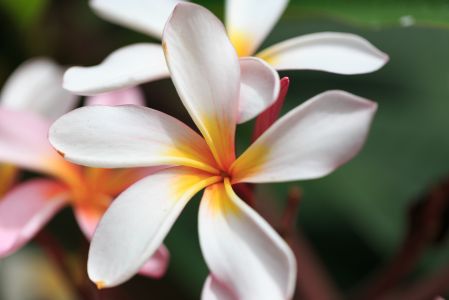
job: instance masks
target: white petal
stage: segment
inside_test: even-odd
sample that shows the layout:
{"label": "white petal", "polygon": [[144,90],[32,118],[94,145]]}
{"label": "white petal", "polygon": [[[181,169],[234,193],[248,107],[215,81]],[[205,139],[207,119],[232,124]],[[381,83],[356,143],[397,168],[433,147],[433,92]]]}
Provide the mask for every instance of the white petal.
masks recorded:
{"label": "white petal", "polygon": [[128,88],[111,92],[104,93],[93,96],[87,97],[85,106],[94,105],[124,105],[128,104],[144,106],[145,104],[145,99],[143,93],[141,89],[137,87],[131,87],[133,88]]}
{"label": "white petal", "polygon": [[240,56],[248,56],[254,53],[270,32],[282,14],[288,4],[288,0],[268,0],[264,1],[256,0],[226,0],[226,25],[230,37]]}
{"label": "white petal", "polygon": [[57,118],[74,107],[78,98],[62,88],[62,83],[63,69],[52,61],[45,58],[38,58],[26,62],[19,67],[9,78],[2,90],[0,97],[0,103],[1,107],[13,110],[19,110],[37,113],[43,117],[52,120]]}
{"label": "white petal", "polygon": [[280,85],[280,79],[278,73],[270,66],[262,60],[254,57],[240,58],[241,76],[241,81],[239,105],[239,113],[238,122],[241,123],[245,122],[255,117],[269,107],[276,99],[279,93]]}
{"label": "white petal", "polygon": [[228,180],[226,179],[225,184],[219,183],[208,187],[201,201],[199,216],[199,234],[202,251],[207,264],[212,274],[221,286],[220,293],[225,286],[239,299],[281,300],[290,299],[293,295],[296,278],[296,264],[294,256],[291,250],[288,246],[270,226],[267,222],[248,206],[233,192]]}
{"label": "white petal", "polygon": [[52,125],[49,132],[50,143],[60,152],[64,155],[66,160],[90,167],[111,168],[167,165],[187,165],[204,169],[214,172],[212,167],[215,163],[206,143],[200,136],[187,126],[173,117],[149,108],[138,106],[124,105],[126,106],[93,106],[79,108],[63,116]]}
{"label": "white petal", "polygon": [[194,173],[193,169],[173,168],[160,171],[137,182],[124,192],[114,201],[102,218],[97,228],[91,243],[88,262],[88,272],[90,279],[100,287],[108,287],[117,285],[127,280],[137,273],[150,256],[159,248],[168,232],[186,204],[192,196],[209,184],[218,180],[205,173]]}
{"label": "white petal", "polygon": [[169,75],[161,46],[156,44],[142,43],[123,47],[110,54],[103,62],[98,65],[89,67],[72,67],[65,72],[63,83],[64,88],[74,93],[81,95],[92,95],[134,86],[143,83],[168,77]]}
{"label": "white petal", "polygon": [[[88,240],[91,240],[101,217],[105,212],[101,209],[100,209],[94,205],[90,206],[85,204],[83,205],[74,207],[74,211],[76,219],[82,231]],[[150,257],[139,271],[139,274],[150,277],[154,278],[158,278],[162,277],[165,273],[167,269],[169,260],[169,253],[165,246],[161,245],[154,255]],[[95,199],[91,199],[94,204]]]}
{"label": "white petal", "polygon": [[91,0],[90,3],[91,8],[99,15],[105,19],[155,37],[160,38],[166,22],[172,11],[175,5],[182,1],[176,0],[102,0]]}
{"label": "white petal", "polygon": [[223,26],[213,14],[201,6],[187,3],[180,3],[175,8],[173,13],[166,26],[163,37],[163,43],[168,66],[175,86],[183,102],[194,121],[204,136],[219,164],[225,169],[234,159],[234,139],[237,115],[240,79],[240,69],[237,56],[227,36]]}
{"label": "white petal", "polygon": [[318,33],[305,35],[288,40],[272,46],[258,54],[257,56],[265,60],[279,70],[285,70],[304,69],[326,71],[341,74],[359,74],[372,72],[378,70],[387,63],[389,59],[388,55],[382,52],[365,39],[354,34],[331,32]]}
{"label": "white petal", "polygon": [[238,300],[238,298],[237,297],[233,295],[232,291],[227,287],[219,282],[211,275],[209,275],[205,282],[202,290],[201,299],[204,300]]}
{"label": "white petal", "polygon": [[240,156],[232,167],[233,182],[272,182],[311,179],[325,176],[355,156],[361,149],[367,136],[372,120],[377,108],[377,104],[373,102],[342,91],[329,91],[318,95],[294,109],[275,123]]}

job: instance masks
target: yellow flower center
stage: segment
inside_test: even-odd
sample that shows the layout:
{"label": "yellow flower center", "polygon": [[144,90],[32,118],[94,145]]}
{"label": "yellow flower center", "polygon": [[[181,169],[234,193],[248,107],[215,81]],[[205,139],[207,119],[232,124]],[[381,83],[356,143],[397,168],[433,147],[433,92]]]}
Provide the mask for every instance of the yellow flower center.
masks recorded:
{"label": "yellow flower center", "polygon": [[250,56],[254,53],[252,47],[253,43],[249,35],[237,30],[229,30],[229,37],[239,57]]}

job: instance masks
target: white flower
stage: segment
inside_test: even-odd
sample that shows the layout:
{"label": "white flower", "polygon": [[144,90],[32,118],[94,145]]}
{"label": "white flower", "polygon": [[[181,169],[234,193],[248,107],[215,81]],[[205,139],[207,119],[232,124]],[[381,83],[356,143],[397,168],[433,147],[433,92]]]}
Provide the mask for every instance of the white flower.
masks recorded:
{"label": "white flower", "polygon": [[[243,57],[255,55],[278,70],[292,69],[297,70],[317,70],[345,74],[358,74],[372,72],[380,68],[388,61],[388,57],[363,38],[353,34],[332,32],[317,33],[296,37],[274,45],[255,54],[256,51],[269,33],[287,6],[288,0],[227,0],[225,14],[227,32],[239,56]],[[72,67],[66,73],[64,79],[64,87],[72,92],[83,95],[89,95],[137,85],[169,76],[161,45],[152,43],[139,43],[121,48],[112,53],[100,65],[89,67]],[[186,1],[172,0],[91,0],[90,5],[99,15],[107,19],[157,38],[161,37],[164,26],[175,5]],[[239,107],[240,111],[239,123],[249,120],[273,103],[271,98],[259,99],[257,93],[241,94]],[[251,85],[264,79],[264,74],[257,71],[250,71],[248,76],[242,71],[242,90],[260,90],[259,86],[254,89]],[[251,69],[247,61],[241,61],[242,68]],[[260,61],[257,69],[265,68]]]}
{"label": "white flower", "polygon": [[[117,285],[129,279],[158,248],[187,203],[200,190],[205,189],[199,212],[199,235],[202,252],[211,273],[204,285],[202,299],[290,299],[293,295],[296,277],[296,262],[291,250],[272,228],[234,193],[232,184],[246,182],[258,183],[317,178],[326,175],[353,157],[362,147],[376,108],[375,103],[341,91],[326,92],[317,96],[289,112],[265,132],[239,157],[235,157],[234,140],[238,111],[241,70],[237,55],[220,21],[205,9],[197,5],[184,3],[177,5],[166,27],[163,39],[166,57],[173,81],[183,103],[202,135],[198,134],[183,123],[165,114],[149,108],[134,106],[107,107],[103,106],[81,108],[67,114],[56,121],[50,130],[50,142],[70,161],[88,166],[113,168],[122,167],[166,165],[170,167],[147,177],[134,184],[114,201],[100,222],[91,244],[88,265],[89,277],[102,288]],[[260,92],[271,96],[276,87]],[[274,81],[280,81],[277,72],[271,72]]]}

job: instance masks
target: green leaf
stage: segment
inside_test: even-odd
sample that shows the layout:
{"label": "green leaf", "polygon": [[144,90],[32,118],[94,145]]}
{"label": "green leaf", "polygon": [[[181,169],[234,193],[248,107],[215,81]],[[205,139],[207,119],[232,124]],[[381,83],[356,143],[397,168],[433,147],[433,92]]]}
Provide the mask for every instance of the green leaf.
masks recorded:
{"label": "green leaf", "polygon": [[40,18],[49,2],[48,0],[1,0],[0,3],[1,8],[5,10],[8,15],[15,21],[17,25],[21,28],[27,27],[32,25]]}
{"label": "green leaf", "polygon": [[[336,274],[341,274],[348,264],[367,255],[378,255],[386,259],[394,253],[403,239],[409,207],[423,192],[446,176],[449,169],[449,140],[447,136],[449,125],[448,111],[449,107],[449,30],[444,28],[406,27],[389,27],[373,30],[359,28],[327,20],[310,20],[299,21],[283,20],[265,45],[307,33],[330,30],[356,33],[366,38],[390,56],[390,62],[381,70],[371,74],[352,76],[345,76],[308,71],[282,72],[282,76],[289,75],[291,82],[286,111],[321,92],[331,89],[341,89],[378,102],[379,108],[366,144],[362,152],[353,160],[331,175],[321,179],[297,183],[305,189],[301,208],[300,223],[313,240],[321,240],[328,250],[321,253],[326,260],[333,256],[338,266]],[[345,245],[348,253],[361,242],[372,251],[353,255],[335,256],[333,251],[341,246],[341,238],[349,227],[358,237]],[[288,185],[273,185],[279,195],[287,189]],[[435,267],[438,260],[427,260],[426,265]],[[447,249],[447,245],[433,252],[443,254]],[[352,281],[361,279],[353,276]]]}
{"label": "green leaf", "polygon": [[444,0],[433,0],[429,1],[411,0],[398,0],[394,1],[386,0],[367,0],[363,1],[357,0],[300,0],[291,2],[286,12],[287,16],[296,17],[300,14],[308,15],[313,14],[323,14],[362,24],[373,25],[377,26],[384,25],[397,25],[408,26],[414,24],[427,24],[449,26],[449,3]]}

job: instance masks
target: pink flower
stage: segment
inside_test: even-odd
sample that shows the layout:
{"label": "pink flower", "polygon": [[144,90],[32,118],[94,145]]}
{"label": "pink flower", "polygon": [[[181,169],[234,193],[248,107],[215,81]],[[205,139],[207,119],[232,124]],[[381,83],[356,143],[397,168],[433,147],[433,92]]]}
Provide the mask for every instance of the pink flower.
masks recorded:
{"label": "pink flower", "polygon": [[[328,174],[357,154],[365,141],[376,107],[375,103],[341,91],[332,91],[321,94],[292,110],[269,128],[240,156],[236,159],[234,139],[239,112],[240,91],[242,71],[235,50],[227,36],[224,27],[214,15],[198,5],[183,3],[177,5],[165,28],[163,43],[167,62],[173,81],[183,103],[202,135],[198,134],[180,121],[153,109],[134,106],[107,107],[86,107],[75,110],[58,119],[50,129],[50,142],[70,161],[88,166],[112,168],[167,165],[171,167],[149,175],[131,186],[114,201],[101,220],[91,244],[87,271],[91,279],[102,287],[115,286],[132,277],[147,259],[159,248],[170,229],[190,199],[205,188],[199,211],[199,235],[202,252],[211,273],[204,284],[203,299],[289,299],[293,296],[296,274],[296,265],[294,255],[288,246],[266,221],[240,199],[233,190],[233,184],[246,182],[259,183],[318,178]],[[280,87],[264,84],[272,79],[258,82],[260,89],[255,89],[268,98]],[[276,72],[268,72],[275,81],[280,82]]]}
{"label": "pink flower", "polygon": [[[50,178],[33,179],[18,185],[4,195],[0,203],[0,257],[6,256],[16,251],[31,239],[47,222],[55,214],[64,206],[69,205],[73,207],[76,218],[84,234],[90,239],[100,218],[115,196],[139,179],[149,174],[149,169],[121,170],[110,170],[80,167],[64,160],[50,145],[47,138],[50,125],[53,119],[72,109],[78,98],[61,89],[62,71],[60,67],[47,60],[34,60],[22,66],[14,73],[2,92],[0,114],[0,161],[15,167],[20,167],[48,175]],[[143,98],[138,90],[130,89],[90,98],[88,104],[142,104]],[[165,271],[168,259],[168,251],[162,246],[141,271],[150,276],[161,276]]]}
{"label": "pink flower", "polygon": [[[62,81],[63,69],[52,61],[46,58],[36,58],[23,63],[8,79],[1,90],[0,97],[0,108],[24,111],[32,111],[42,116],[53,120],[74,107],[78,97],[66,91],[62,87]],[[1,163],[0,166],[0,197],[4,195],[12,186],[16,180],[18,170],[14,165]]]}

